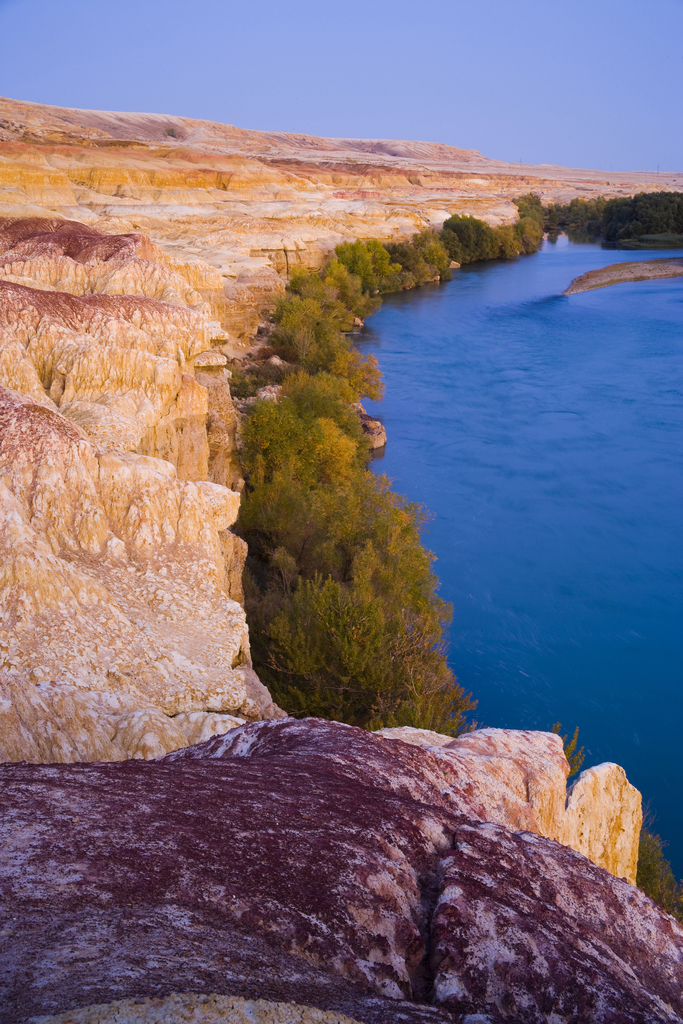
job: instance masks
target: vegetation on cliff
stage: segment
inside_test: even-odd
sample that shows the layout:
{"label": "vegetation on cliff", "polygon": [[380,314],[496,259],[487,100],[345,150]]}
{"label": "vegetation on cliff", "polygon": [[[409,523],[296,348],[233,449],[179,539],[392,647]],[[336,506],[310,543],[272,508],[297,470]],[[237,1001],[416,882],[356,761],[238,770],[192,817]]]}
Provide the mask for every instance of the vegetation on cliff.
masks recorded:
{"label": "vegetation on cliff", "polygon": [[560,731],[562,727],[561,722],[555,722],[551,729],[552,733],[560,735],[563,742],[563,747],[565,755],[570,766],[569,779],[580,772],[585,759],[585,748],[582,746],[578,748],[579,727],[577,725],[570,740],[567,734],[561,736]]}
{"label": "vegetation on cliff", "polygon": [[[642,889],[657,903],[683,924],[683,882],[677,882],[669,862],[664,858],[663,847],[667,844],[660,836],[643,827],[640,837],[636,884]],[[649,820],[646,812],[646,824],[652,824],[651,815]]]}
{"label": "vegetation on cliff", "polygon": [[658,192],[654,193],[640,193],[632,197],[608,199],[600,197],[595,200],[574,199],[568,204],[549,205],[545,215],[545,229],[551,233],[564,230],[571,235],[585,236],[617,242],[624,248],[677,248],[683,246],[683,192]]}
{"label": "vegetation on cliff", "polygon": [[[242,459],[247,483],[237,528],[249,545],[245,593],[255,667],[277,701],[294,715],[325,717],[367,727],[410,725],[456,734],[466,727],[464,715],[476,705],[456,682],[446,660],[444,633],[451,610],[438,596],[432,556],[421,544],[420,530],[425,518],[423,509],[392,492],[388,480],[367,471],[368,444],[353,404],[363,397],[380,398],[381,384],[375,359],[359,355],[345,332],[380,304],[374,293],[391,274],[399,285],[408,263],[396,271],[375,246],[364,244],[342,250],[342,257],[362,272],[353,274],[341,260],[333,260],[322,274],[293,274],[287,293],[275,309],[271,348],[291,366],[275,370],[283,384],[278,402],[257,402],[243,429]],[[237,378],[238,390],[274,379],[270,368],[266,378]],[[414,251],[435,255],[432,240],[419,239]]]}

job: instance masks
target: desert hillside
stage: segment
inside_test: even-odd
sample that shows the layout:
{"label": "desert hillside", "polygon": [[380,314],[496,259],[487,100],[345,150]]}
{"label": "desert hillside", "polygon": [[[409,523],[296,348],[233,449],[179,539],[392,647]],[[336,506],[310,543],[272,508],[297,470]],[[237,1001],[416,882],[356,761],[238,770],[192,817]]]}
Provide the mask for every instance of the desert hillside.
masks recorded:
{"label": "desert hillside", "polygon": [[477,152],[434,143],[393,140],[330,139],[285,133],[252,131],[216,123],[166,115],[73,110],[0,98],[0,215],[13,216],[56,214],[113,233],[144,232],[170,256],[186,261],[204,261],[217,270],[233,300],[246,284],[262,290],[272,284],[272,268],[281,273],[299,263],[315,268],[340,240],[359,237],[397,239],[427,226],[440,226],[453,212],[474,215],[495,226],[516,221],[518,215],[511,198],[534,190],[547,202],[567,201],[575,196],[615,195],[677,187],[681,176],[648,172],[613,173],[549,166],[511,165],[488,159]]}

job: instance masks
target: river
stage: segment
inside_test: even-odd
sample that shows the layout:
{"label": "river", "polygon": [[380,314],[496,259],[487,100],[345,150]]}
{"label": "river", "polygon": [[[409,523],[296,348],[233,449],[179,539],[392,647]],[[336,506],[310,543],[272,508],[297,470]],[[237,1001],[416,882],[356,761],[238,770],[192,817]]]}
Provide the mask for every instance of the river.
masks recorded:
{"label": "river", "polygon": [[506,262],[475,264],[455,272],[453,281],[389,297],[363,332],[362,348],[376,353],[387,383],[384,402],[364,404],[385,423],[389,439],[384,458],[371,464],[392,479],[395,489],[424,504],[433,516],[423,539],[436,555],[442,596],[454,605],[449,658],[461,684],[479,700],[476,716],[481,725],[548,730],[559,719],[567,732],[578,724],[587,755],[584,767],[606,761],[621,763],[656,815],[652,828],[671,843],[666,852],[679,878],[683,875],[683,563],[681,537],[683,522],[683,279],[617,285],[569,297],[560,294],[578,274],[616,262],[681,254],[623,252],[570,243],[565,236],[533,255]]}

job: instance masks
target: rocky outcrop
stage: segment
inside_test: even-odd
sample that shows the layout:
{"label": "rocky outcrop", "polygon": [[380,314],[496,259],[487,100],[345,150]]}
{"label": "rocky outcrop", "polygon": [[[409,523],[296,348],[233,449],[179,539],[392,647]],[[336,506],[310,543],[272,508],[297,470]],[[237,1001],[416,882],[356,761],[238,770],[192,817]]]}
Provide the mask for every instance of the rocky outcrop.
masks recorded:
{"label": "rocky outcrop", "polygon": [[462,735],[455,739],[426,730],[404,727],[380,730],[380,736],[429,749],[442,767],[443,773],[452,788],[457,806],[469,817],[535,833],[573,848],[613,874],[635,884],[642,813],[642,796],[628,781],[623,769],[613,764],[602,764],[584,771],[567,791],[566,781],[570,769],[564,753],[561,738],[553,733],[486,728]]}
{"label": "rocky outcrop", "polygon": [[281,714],[251,669],[241,581],[247,547],[230,529],[238,513],[241,478],[235,447],[237,416],[230,394],[226,357],[211,342],[224,343],[227,335],[214,320],[205,294],[215,272],[184,268],[139,234],[109,235],[61,218],[0,220],[0,457],[3,558],[0,599],[0,759],[50,761],[152,758],[263,715]]}
{"label": "rocky outcrop", "polygon": [[0,544],[2,551],[0,586],[0,719],[0,761],[116,760],[125,757],[155,757],[207,733],[173,717],[185,713],[211,713],[214,731],[223,731],[216,714],[238,714],[255,719],[272,706],[269,697],[253,699],[247,628],[243,608],[231,598],[225,554],[229,529],[239,509],[239,494],[207,481],[179,481],[172,465],[161,460],[98,448],[81,429],[48,406],[0,387]]}
{"label": "rocky outcrop", "polygon": [[458,1014],[485,1013],[487,1022],[522,1021],[526,1024],[548,1024],[563,1021],[635,1024],[639,1022],[680,1022],[683,1018],[683,929],[659,910],[643,893],[594,866],[578,853],[541,837],[525,833],[513,834],[497,825],[463,824],[456,831],[454,849],[439,864],[439,895],[432,921],[431,963],[434,974],[433,1002]]}
{"label": "rocky outcrop", "polygon": [[333,1011],[363,1022],[457,1021],[462,1013],[481,1014],[484,1021],[555,1024],[562,1019],[590,1024],[639,1023],[682,1020],[683,929],[639,891],[553,840],[467,817],[458,803],[456,787],[446,782],[439,750],[396,742],[347,726],[310,719],[256,722],[154,761],[83,765],[6,765],[0,767],[0,890],[3,899],[0,1014],[3,1024],[119,1000],[162,1000],[172,992],[291,1002]]}
{"label": "rocky outcrop", "polygon": [[628,782],[624,769],[614,763],[604,763],[583,771],[568,790],[566,809],[558,837],[562,843],[578,851],[616,876],[625,878],[635,884],[637,870],[639,837],[643,819],[641,794]]}

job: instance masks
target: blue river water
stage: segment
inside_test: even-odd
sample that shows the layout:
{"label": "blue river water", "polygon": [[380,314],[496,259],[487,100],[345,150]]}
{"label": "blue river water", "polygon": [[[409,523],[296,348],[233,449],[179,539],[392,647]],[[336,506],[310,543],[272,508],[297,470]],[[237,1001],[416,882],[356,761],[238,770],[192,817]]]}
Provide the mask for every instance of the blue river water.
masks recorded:
{"label": "blue river water", "polygon": [[389,297],[363,331],[362,349],[376,353],[387,384],[384,402],[364,404],[385,423],[389,439],[384,458],[371,464],[392,479],[395,489],[426,506],[432,516],[423,540],[436,553],[442,596],[454,605],[449,657],[460,683],[480,701],[475,716],[481,725],[548,730],[559,719],[567,732],[577,725],[588,752],[584,767],[610,760],[622,765],[657,817],[652,828],[670,842],[666,852],[679,878],[683,875],[683,352],[683,278],[618,285],[568,297],[560,293],[580,273],[616,262],[670,255],[661,251],[634,253],[573,244],[563,237],[532,255],[507,262],[475,264],[455,272],[453,281]]}

